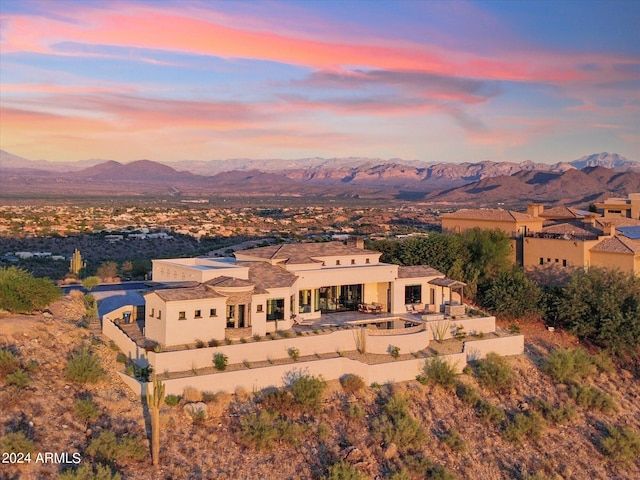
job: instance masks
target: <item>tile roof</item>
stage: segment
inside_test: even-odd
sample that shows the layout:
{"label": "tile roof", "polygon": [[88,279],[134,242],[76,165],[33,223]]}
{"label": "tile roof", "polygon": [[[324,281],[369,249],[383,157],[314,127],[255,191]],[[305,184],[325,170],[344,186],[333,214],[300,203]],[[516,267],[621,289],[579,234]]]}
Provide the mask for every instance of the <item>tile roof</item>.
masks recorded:
{"label": "tile roof", "polygon": [[629,239],[623,236],[616,235],[605,239],[600,242],[591,249],[591,251],[629,254],[640,254],[640,241]]}
{"label": "tile roof", "polygon": [[380,252],[364,249],[334,241],[333,242],[284,244],[257,248],[236,252],[249,256],[272,260],[280,260],[285,261],[290,264],[313,263],[318,263],[315,257],[337,256],[348,255],[375,255],[379,256]]}
{"label": "tile roof", "polygon": [[398,269],[398,278],[412,278],[429,277],[444,276],[444,274],[433,268],[429,266],[425,265],[420,265],[418,266],[400,266]]}
{"label": "tile roof", "polygon": [[216,287],[252,287],[255,283],[250,280],[238,279],[233,277],[225,276],[220,276],[205,282],[208,286],[215,288]]}
{"label": "tile roof", "polygon": [[513,222],[522,221],[542,221],[541,218],[524,213],[501,209],[462,209],[455,212],[442,215],[441,218],[484,220],[501,221],[509,221]]}
{"label": "tile roof", "polygon": [[599,235],[603,235],[603,231],[596,227],[586,224],[580,220],[576,221],[569,221],[554,223],[544,226],[541,232],[542,235],[548,234],[551,235],[564,235],[568,237],[567,239],[582,238],[591,238],[596,239]]}
{"label": "tile roof", "polygon": [[266,262],[259,261],[255,262],[237,262],[240,265],[249,267],[249,278],[255,285],[255,293],[266,293],[267,289],[272,288],[291,287],[295,282],[298,277],[281,267],[276,265],[272,265]]}
{"label": "tile roof", "polygon": [[540,214],[540,217],[547,218],[563,219],[570,218],[583,218],[585,212],[572,207],[560,206],[546,209]]}
{"label": "tile roof", "polygon": [[198,300],[203,299],[224,297],[224,296],[208,288],[204,285],[200,285],[196,287],[160,289],[156,290],[150,293],[156,293],[162,300],[169,301]]}
{"label": "tile roof", "polygon": [[636,226],[640,226],[640,220],[635,219],[626,217],[618,216],[612,216],[610,217],[600,217],[596,218],[596,223],[601,226],[604,226],[605,223],[609,223],[613,224],[616,228],[623,227]]}

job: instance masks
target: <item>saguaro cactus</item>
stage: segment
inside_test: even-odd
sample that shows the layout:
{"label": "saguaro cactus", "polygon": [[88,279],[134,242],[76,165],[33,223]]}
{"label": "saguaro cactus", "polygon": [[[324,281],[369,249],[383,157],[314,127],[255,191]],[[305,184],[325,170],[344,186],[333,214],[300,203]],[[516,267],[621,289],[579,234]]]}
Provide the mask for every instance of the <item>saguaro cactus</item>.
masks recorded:
{"label": "saguaro cactus", "polygon": [[165,397],[165,385],[161,381],[157,379],[154,372],[152,386],[148,382],[146,396],[151,418],[151,445],[153,466],[159,465],[160,434],[159,411]]}
{"label": "saguaro cactus", "polygon": [[82,259],[79,249],[75,249],[72,257],[70,261],[70,272],[75,275],[78,275],[80,271],[86,267],[86,263]]}

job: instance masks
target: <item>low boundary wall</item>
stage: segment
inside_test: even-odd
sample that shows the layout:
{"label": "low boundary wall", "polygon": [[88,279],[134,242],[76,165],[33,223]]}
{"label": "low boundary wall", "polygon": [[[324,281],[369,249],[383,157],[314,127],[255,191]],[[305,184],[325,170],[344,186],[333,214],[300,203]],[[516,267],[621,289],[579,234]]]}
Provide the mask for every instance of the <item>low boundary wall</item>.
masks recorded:
{"label": "low boundary wall", "polygon": [[482,317],[458,319],[453,319],[447,318],[440,320],[426,321],[426,329],[430,334],[430,339],[435,340],[440,333],[444,334],[440,340],[445,340],[456,336],[457,327],[462,327],[461,329],[467,335],[475,335],[479,333],[493,333],[496,329],[496,320],[494,316]]}
{"label": "low boundary wall", "polygon": [[[286,385],[293,379],[301,375],[320,375],[326,380],[335,380],[347,374],[355,374],[361,376],[368,385],[375,382],[382,384],[413,380],[421,372],[425,362],[425,358],[400,361],[393,361],[381,364],[370,365],[351,359],[340,357],[338,358],[300,362],[296,364],[278,365],[231,372],[221,372],[213,374],[163,380],[167,394],[181,395],[186,387],[190,387],[202,391],[220,392],[220,391],[232,393],[239,389],[243,389],[247,391],[255,391],[270,387],[281,387]],[[466,357],[464,353],[441,356],[459,371],[462,371],[466,363]]]}
{"label": "low boundary wall", "polygon": [[463,350],[466,356],[466,361],[470,361],[479,360],[485,358],[488,353],[494,352],[504,356],[524,354],[524,335],[511,335],[505,337],[477,340],[464,341]]}
{"label": "low boundary wall", "polygon": [[122,352],[130,359],[136,362],[139,366],[144,367],[149,364],[146,351],[130,339],[123,331],[108,318],[105,316],[102,320],[102,333],[115,343]]}

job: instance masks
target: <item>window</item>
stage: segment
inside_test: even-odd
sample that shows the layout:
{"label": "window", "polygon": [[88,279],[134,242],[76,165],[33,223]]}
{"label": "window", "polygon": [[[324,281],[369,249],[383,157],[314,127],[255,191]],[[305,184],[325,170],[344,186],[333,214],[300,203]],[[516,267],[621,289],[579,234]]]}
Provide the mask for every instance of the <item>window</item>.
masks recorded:
{"label": "window", "polygon": [[311,289],[299,290],[299,313],[311,313]]}
{"label": "window", "polygon": [[195,310],[194,315],[195,318],[202,318],[201,314],[201,310]]}
{"label": "window", "polygon": [[340,260],[336,260],[336,266],[339,266],[341,264]]}
{"label": "window", "polygon": [[290,298],[290,315],[294,315],[295,309],[295,295],[291,295]]}
{"label": "window", "polygon": [[264,311],[263,306],[264,308],[263,304],[258,304],[256,308],[256,312],[258,313],[262,313]]}
{"label": "window", "polygon": [[406,285],[405,288],[405,304],[422,303],[421,291],[422,285]]}
{"label": "window", "polygon": [[555,263],[558,263],[559,261],[560,260],[556,258],[555,261]]}
{"label": "window", "polygon": [[179,314],[178,319],[181,320],[185,320],[186,318],[186,312],[184,311],[180,311]]}
{"label": "window", "polygon": [[370,264],[370,259],[368,258],[366,258],[365,262],[366,264]]}
{"label": "window", "polygon": [[217,315],[217,310],[215,308],[211,308],[210,311],[210,317],[216,317]]}
{"label": "window", "polygon": [[355,265],[356,261],[355,263],[355,259],[351,259],[351,265]]}
{"label": "window", "polygon": [[159,310],[157,315],[157,319],[161,319],[162,318],[161,311]]}
{"label": "window", "polygon": [[567,260],[565,259],[563,259],[562,263],[563,267],[566,267],[567,265]]}
{"label": "window", "polygon": [[284,319],[284,298],[280,298],[276,299],[267,299],[267,321],[275,321]]}
{"label": "window", "polygon": [[544,259],[545,258],[541,257],[539,259],[539,264],[542,265],[544,264]]}
{"label": "window", "polygon": [[151,308],[150,315],[150,317],[154,317],[154,312],[155,314],[154,308]]}
{"label": "window", "polygon": [[548,264],[549,262],[550,264],[551,259],[549,258],[546,259]]}

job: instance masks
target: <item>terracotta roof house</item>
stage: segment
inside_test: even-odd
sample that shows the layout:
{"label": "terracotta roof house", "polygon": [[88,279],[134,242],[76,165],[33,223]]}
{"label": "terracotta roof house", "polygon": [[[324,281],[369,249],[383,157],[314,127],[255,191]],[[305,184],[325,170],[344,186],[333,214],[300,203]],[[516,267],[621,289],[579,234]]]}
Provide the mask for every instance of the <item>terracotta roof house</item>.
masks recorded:
{"label": "terracotta roof house", "polygon": [[190,343],[197,339],[223,339],[260,335],[290,328],[294,323],[313,322],[325,315],[362,309],[393,314],[407,313],[407,305],[419,305],[422,311],[443,312],[456,304],[462,306],[462,283],[453,281],[447,283],[444,274],[428,266],[403,267],[380,262],[381,253],[365,249],[363,245],[344,244],[339,242],[274,245],[235,252],[235,258],[217,259],[207,258],[165,259],[153,261],[152,278],[162,286],[145,295],[145,337],[165,346]]}
{"label": "terracotta roof house", "polygon": [[501,230],[511,237],[516,237],[531,232],[541,231],[544,219],[538,215],[537,205],[531,204],[527,213],[523,213],[509,210],[497,209],[464,209],[451,213],[445,214],[441,216],[443,232],[458,233],[474,228],[487,229],[497,229]]}

